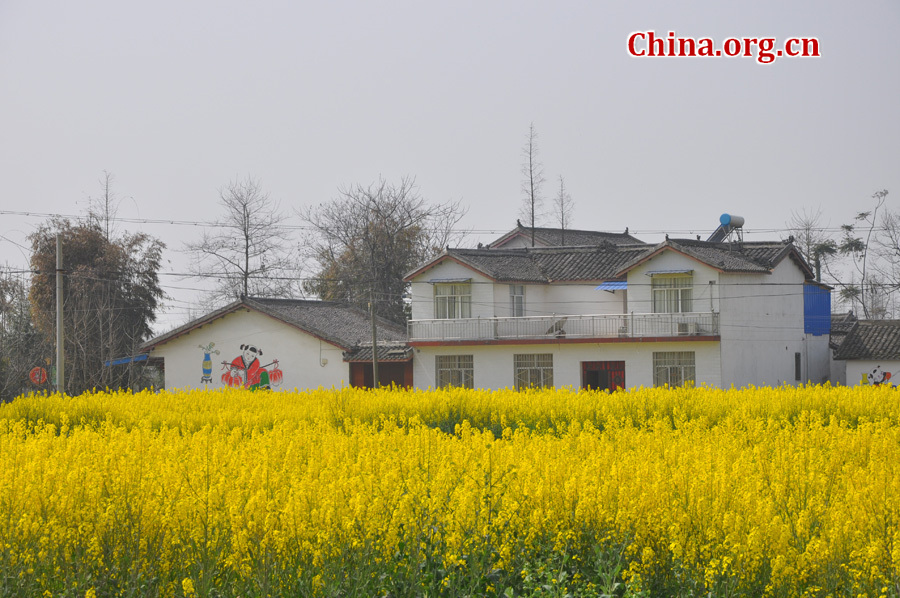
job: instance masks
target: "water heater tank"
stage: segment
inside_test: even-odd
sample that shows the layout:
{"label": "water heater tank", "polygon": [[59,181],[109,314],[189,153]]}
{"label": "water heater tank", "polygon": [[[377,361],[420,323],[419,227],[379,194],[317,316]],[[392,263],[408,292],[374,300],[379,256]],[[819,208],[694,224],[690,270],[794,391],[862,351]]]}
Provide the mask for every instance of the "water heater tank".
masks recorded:
{"label": "water heater tank", "polygon": [[726,213],[720,216],[720,223],[723,227],[740,228],[742,227],[745,221],[743,217],[735,215],[731,215]]}

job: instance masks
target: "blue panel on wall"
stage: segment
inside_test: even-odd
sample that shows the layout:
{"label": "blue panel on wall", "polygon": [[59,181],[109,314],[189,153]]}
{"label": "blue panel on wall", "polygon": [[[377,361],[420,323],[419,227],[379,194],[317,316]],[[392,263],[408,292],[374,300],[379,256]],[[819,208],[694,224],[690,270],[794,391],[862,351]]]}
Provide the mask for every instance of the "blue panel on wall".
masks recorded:
{"label": "blue panel on wall", "polygon": [[814,284],[804,284],[804,332],[808,334],[817,335],[829,334],[831,326],[831,300],[830,289],[824,288]]}

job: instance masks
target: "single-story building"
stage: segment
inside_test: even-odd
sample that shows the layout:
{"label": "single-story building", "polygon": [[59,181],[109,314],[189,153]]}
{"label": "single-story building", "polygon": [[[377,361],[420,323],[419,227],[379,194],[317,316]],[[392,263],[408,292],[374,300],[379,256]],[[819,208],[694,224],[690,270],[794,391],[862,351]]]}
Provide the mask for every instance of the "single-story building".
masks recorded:
{"label": "single-story building", "polygon": [[[310,300],[256,298],[246,297],[142,344],[141,351],[163,368],[166,388],[213,388],[230,387],[282,389],[353,386],[372,387],[372,320],[369,314],[358,308],[344,303]],[[380,384],[387,385],[412,386],[412,350],[408,347],[405,327],[378,317],[376,321]]]}
{"label": "single-story building", "polygon": [[837,362],[844,364],[846,384],[896,385],[900,376],[900,320],[860,320],[855,322],[837,349],[834,357]]}

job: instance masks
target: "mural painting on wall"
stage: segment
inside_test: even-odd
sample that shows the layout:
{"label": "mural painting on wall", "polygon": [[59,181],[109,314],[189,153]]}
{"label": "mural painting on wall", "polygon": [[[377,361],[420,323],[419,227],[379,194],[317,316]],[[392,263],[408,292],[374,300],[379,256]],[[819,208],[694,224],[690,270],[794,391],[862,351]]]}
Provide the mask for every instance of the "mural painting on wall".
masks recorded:
{"label": "mural painting on wall", "polygon": [[232,388],[244,388],[252,390],[267,389],[280,386],[283,379],[283,374],[279,367],[279,360],[273,360],[268,364],[260,365],[260,359],[263,355],[263,351],[252,345],[242,343],[240,347],[241,353],[230,362],[222,361],[225,372],[222,376],[222,382]]}
{"label": "mural painting on wall", "polygon": [[861,384],[866,385],[884,385],[893,386],[893,382],[890,382],[892,376],[891,372],[884,372],[879,364],[869,373],[863,373],[862,377]]}
{"label": "mural painting on wall", "polygon": [[202,373],[201,384],[208,384],[212,383],[212,362],[211,355],[213,354],[220,355],[220,350],[214,350],[215,344],[214,342],[210,342],[207,346],[199,345],[198,346],[204,353],[204,358],[202,364]]}

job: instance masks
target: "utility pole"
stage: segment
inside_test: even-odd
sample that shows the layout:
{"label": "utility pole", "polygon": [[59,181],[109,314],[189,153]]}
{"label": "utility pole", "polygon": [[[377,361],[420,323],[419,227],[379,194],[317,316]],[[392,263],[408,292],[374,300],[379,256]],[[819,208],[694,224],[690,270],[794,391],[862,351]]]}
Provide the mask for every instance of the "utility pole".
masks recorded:
{"label": "utility pole", "polygon": [[372,352],[373,388],[379,388],[379,378],[377,354],[377,335],[376,322],[375,307],[374,288],[370,293],[370,303],[369,303],[371,315],[372,337]]}
{"label": "utility pole", "polygon": [[65,380],[64,335],[63,312],[63,271],[62,248],[62,239],[59,233],[56,237],[56,349],[56,358],[57,364],[56,369],[57,391],[61,393],[65,391]]}

